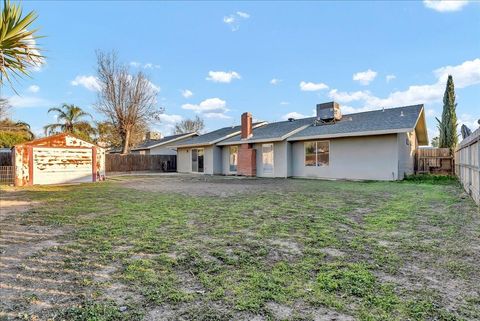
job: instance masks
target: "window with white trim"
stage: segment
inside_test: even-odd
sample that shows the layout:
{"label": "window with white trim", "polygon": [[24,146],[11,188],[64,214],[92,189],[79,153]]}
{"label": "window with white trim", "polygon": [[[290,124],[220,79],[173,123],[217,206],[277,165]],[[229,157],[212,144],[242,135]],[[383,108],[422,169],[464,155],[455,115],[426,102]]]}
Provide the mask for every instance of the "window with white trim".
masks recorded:
{"label": "window with white trim", "polygon": [[305,149],[305,166],[329,166],[329,141],[310,141],[304,143]]}

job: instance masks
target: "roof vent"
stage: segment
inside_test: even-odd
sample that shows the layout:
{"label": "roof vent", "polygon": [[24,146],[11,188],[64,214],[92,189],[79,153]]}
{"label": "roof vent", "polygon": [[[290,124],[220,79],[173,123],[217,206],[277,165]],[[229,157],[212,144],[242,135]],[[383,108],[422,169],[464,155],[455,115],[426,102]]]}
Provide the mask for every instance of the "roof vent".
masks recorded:
{"label": "roof vent", "polygon": [[404,117],[404,115],[403,111],[401,111],[400,116],[403,117]]}
{"label": "roof vent", "polygon": [[291,122],[295,121],[295,118],[291,117],[287,119],[289,120],[287,121]]}

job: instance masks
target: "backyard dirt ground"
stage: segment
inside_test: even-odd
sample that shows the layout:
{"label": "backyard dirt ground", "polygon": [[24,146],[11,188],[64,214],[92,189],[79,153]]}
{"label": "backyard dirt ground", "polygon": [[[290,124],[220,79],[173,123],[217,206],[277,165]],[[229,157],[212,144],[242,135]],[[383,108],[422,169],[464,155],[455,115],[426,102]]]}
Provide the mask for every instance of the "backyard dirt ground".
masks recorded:
{"label": "backyard dirt ground", "polygon": [[480,216],[478,209],[455,182],[355,182],[290,179],[254,179],[189,175],[150,175],[146,176],[120,176],[103,183],[62,186],[18,188],[2,187],[0,198],[0,320],[354,320],[480,320]]}

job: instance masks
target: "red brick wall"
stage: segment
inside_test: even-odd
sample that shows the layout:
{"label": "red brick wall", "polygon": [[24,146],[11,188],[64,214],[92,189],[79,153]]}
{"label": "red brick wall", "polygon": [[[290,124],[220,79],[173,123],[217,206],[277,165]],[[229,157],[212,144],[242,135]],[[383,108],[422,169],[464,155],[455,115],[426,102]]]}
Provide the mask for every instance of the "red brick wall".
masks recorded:
{"label": "red brick wall", "polygon": [[256,176],[256,150],[252,148],[252,144],[242,144],[239,149],[238,154],[237,175],[248,176]]}

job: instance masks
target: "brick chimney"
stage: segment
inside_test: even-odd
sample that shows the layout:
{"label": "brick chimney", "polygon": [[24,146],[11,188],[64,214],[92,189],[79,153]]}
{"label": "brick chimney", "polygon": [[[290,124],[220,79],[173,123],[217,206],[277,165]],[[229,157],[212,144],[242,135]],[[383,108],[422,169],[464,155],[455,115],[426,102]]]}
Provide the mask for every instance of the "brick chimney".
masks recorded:
{"label": "brick chimney", "polygon": [[251,113],[247,112],[246,112],[242,114],[241,119],[241,138],[243,139],[247,139],[251,137],[252,135],[252,117]]}
{"label": "brick chimney", "polygon": [[[248,176],[256,176],[256,151],[257,150],[253,149],[253,144],[245,143],[240,146],[238,153],[237,175]],[[241,117],[241,139],[247,139],[251,138],[252,134],[252,115],[248,112],[244,112]]]}

